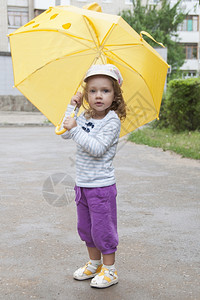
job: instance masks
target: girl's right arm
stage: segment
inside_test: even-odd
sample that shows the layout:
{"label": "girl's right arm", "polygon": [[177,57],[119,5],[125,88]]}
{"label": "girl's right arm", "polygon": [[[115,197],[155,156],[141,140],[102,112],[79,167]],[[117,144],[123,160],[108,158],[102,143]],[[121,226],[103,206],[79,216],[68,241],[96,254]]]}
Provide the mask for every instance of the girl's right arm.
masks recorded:
{"label": "girl's right arm", "polygon": [[[61,128],[62,130],[63,128],[63,124],[66,118],[66,117],[70,116],[73,111],[75,107],[76,106],[69,104],[71,105],[68,105],[65,115],[65,116],[62,123]],[[70,139],[71,137],[71,135],[69,131],[68,130],[60,136],[64,139]],[[77,119],[77,114],[79,110],[79,108],[77,108],[75,112],[75,117],[73,118]]]}
{"label": "girl's right arm", "polygon": [[[77,108],[75,112],[75,121],[77,118],[77,114],[81,105],[82,105],[82,94],[79,92],[77,92],[76,95],[74,95],[71,99],[70,105],[68,105],[67,110],[65,114],[65,119],[64,117],[61,127],[61,129],[65,128],[63,126],[64,121],[65,123],[66,117],[69,117],[73,111],[76,105],[77,107]],[[70,139],[71,137],[71,135],[69,131],[66,131],[65,133],[61,135],[62,137],[62,138],[66,139]]]}

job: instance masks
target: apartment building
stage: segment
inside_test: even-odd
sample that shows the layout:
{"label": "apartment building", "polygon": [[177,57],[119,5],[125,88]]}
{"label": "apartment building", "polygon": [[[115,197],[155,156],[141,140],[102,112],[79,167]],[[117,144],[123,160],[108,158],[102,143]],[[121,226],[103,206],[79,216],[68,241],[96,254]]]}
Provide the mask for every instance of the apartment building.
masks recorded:
{"label": "apartment building", "polygon": [[[181,43],[183,44],[185,53],[185,61],[181,68],[182,72],[182,78],[195,77],[200,76],[200,24],[199,26],[200,7],[199,0],[182,0],[180,6],[187,14],[183,23],[179,25],[178,31],[177,33]],[[149,5],[158,5],[160,1],[158,0],[146,0]],[[172,6],[176,4],[178,0],[169,0]]]}
{"label": "apartment building", "polygon": [[[0,95],[22,95],[17,89],[13,89],[12,87],[14,83],[13,78],[12,63],[10,54],[10,50],[9,39],[7,35],[26,23],[31,19],[34,18],[34,2],[31,0],[0,0]],[[3,101],[1,98],[1,102]]]}
{"label": "apartment building", "polygon": [[181,68],[183,72],[183,77],[187,78],[188,77],[195,77],[200,75],[200,28],[199,24],[200,8],[199,1],[195,0],[187,0],[183,1],[182,2],[182,6],[185,11],[189,13],[188,14],[185,18],[184,23],[180,24],[178,33],[180,40],[180,42],[184,45],[185,55],[185,62]]}

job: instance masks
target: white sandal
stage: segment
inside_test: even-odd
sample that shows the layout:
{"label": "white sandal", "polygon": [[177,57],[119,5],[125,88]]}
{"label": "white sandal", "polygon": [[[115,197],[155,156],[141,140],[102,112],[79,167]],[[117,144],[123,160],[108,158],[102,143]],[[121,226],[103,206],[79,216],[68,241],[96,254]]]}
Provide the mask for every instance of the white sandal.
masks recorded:
{"label": "white sandal", "polygon": [[94,277],[91,282],[90,286],[92,287],[101,288],[105,288],[118,283],[118,280],[117,271],[109,270],[108,269],[103,267],[101,270],[101,272]]}
{"label": "white sandal", "polygon": [[73,275],[73,278],[77,280],[84,280],[95,277],[101,270],[102,266],[102,264],[97,267],[93,266],[90,261],[85,265],[85,266],[76,270]]}

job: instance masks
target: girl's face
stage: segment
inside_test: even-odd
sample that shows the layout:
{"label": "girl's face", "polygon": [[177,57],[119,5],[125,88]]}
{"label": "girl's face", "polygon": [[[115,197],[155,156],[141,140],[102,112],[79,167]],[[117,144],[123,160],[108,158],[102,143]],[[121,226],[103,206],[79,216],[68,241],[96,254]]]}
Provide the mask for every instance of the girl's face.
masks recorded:
{"label": "girl's face", "polygon": [[96,75],[89,78],[88,79],[87,84],[88,98],[88,102],[91,108],[94,110],[95,114],[95,118],[99,118],[99,119],[103,118],[106,114],[108,109],[111,105],[114,99],[114,90],[112,82],[107,76],[101,75]]}

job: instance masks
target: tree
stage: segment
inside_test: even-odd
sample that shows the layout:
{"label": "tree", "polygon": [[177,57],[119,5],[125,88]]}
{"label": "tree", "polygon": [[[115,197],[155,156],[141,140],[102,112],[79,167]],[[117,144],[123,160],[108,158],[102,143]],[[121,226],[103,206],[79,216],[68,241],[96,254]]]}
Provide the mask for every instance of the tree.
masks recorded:
{"label": "tree", "polygon": [[[168,49],[168,63],[172,68],[172,72],[170,77],[175,77],[178,73],[180,68],[184,62],[185,56],[183,46],[179,42],[177,33],[178,25],[182,23],[185,18],[186,13],[180,8],[180,4],[181,0],[178,0],[175,5],[171,6],[169,0],[161,0],[158,4],[154,5],[149,5],[147,0],[147,5],[142,5],[140,0],[132,0],[133,4],[133,10],[123,10],[121,15],[126,21],[136,32],[140,33],[142,30],[146,31],[150,34],[159,42],[163,43]],[[151,46],[155,47],[155,42],[154,42],[148,38],[144,37]]]}

